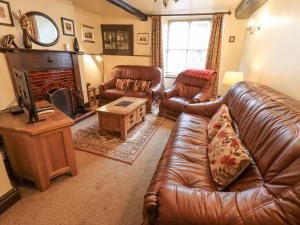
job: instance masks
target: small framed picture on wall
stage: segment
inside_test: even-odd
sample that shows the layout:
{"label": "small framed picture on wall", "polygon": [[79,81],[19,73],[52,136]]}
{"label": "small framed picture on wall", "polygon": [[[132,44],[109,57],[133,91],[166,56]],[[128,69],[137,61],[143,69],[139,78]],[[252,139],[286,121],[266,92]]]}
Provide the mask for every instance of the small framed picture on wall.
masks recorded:
{"label": "small framed picture on wall", "polygon": [[137,43],[141,45],[148,45],[149,43],[149,33],[138,33],[137,36]]}
{"label": "small framed picture on wall", "polygon": [[0,25],[9,26],[14,26],[13,18],[12,15],[10,5],[10,3],[6,1],[0,0]]}
{"label": "small framed picture on wall", "polygon": [[73,20],[62,17],[61,16],[61,20],[62,26],[63,34],[67,36],[75,36],[75,29],[74,22]]}
{"label": "small framed picture on wall", "polygon": [[82,38],[84,42],[93,43],[95,43],[95,36],[94,27],[92,27],[87,25],[83,25],[81,26],[82,32]]}

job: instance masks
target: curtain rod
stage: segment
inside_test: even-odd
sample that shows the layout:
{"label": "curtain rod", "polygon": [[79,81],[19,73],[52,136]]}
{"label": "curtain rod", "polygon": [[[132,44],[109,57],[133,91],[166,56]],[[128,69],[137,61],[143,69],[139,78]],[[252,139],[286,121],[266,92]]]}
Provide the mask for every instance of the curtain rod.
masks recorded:
{"label": "curtain rod", "polygon": [[150,14],[148,15],[149,17],[154,16],[194,16],[209,15],[224,14],[231,15],[231,11],[227,11],[229,12],[221,12],[205,13],[193,13],[187,14],[189,13],[185,14]]}

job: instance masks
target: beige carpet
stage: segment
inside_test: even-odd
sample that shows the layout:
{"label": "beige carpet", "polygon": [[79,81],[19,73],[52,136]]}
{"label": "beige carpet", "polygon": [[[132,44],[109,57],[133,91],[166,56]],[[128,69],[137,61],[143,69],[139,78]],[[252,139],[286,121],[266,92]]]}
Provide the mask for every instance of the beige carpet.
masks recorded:
{"label": "beige carpet", "polygon": [[[148,186],[162,151],[167,141],[174,123],[175,122],[166,119],[147,145],[142,153],[132,166],[103,157],[78,151],[76,151],[79,173],[76,177],[63,176],[51,182],[51,188],[44,192],[40,192],[28,184],[20,187],[22,199],[10,209],[0,216],[0,224],[3,225],[139,225],[142,219],[143,196]],[[73,127],[73,132],[90,124],[95,118],[92,118]]]}
{"label": "beige carpet", "polygon": [[147,114],[144,122],[140,123],[131,129],[128,134],[128,139],[125,141],[121,140],[120,133],[118,132],[108,132],[107,131],[105,135],[101,135],[99,131],[99,121],[95,118],[94,122],[88,127],[79,130],[74,133],[73,136],[74,145],[75,149],[94,154],[103,156],[108,158],[126,163],[132,165],[137,158],[142,152],[144,148],[158,129],[165,119],[164,117],[161,117],[154,114]]}

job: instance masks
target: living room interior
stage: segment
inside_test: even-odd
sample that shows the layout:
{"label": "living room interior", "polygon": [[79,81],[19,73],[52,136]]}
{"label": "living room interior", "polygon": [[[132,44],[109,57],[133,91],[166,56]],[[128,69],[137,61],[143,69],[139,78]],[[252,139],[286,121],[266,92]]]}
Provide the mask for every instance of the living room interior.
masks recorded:
{"label": "living room interior", "polygon": [[300,50],[298,42],[300,36],[299,1],[291,0],[287,3],[279,0],[93,0],[0,0],[0,225],[229,225],[300,224],[300,96],[299,92],[300,72],[298,61]]}

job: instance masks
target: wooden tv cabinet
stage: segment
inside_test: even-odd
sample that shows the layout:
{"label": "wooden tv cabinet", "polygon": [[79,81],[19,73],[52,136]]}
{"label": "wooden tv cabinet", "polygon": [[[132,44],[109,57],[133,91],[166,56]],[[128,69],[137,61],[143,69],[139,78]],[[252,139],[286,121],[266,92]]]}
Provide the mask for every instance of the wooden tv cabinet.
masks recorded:
{"label": "wooden tv cabinet", "polygon": [[44,121],[32,124],[27,124],[28,118],[28,114],[12,115],[9,113],[0,114],[0,133],[3,139],[5,148],[7,152],[15,176],[22,182],[23,179],[33,181],[41,191],[48,189],[50,181],[53,178],[66,173],[69,173],[73,176],[77,174],[77,168],[70,126],[75,122],[60,111],[55,108],[55,112],[40,116],[41,119],[45,119]]}

